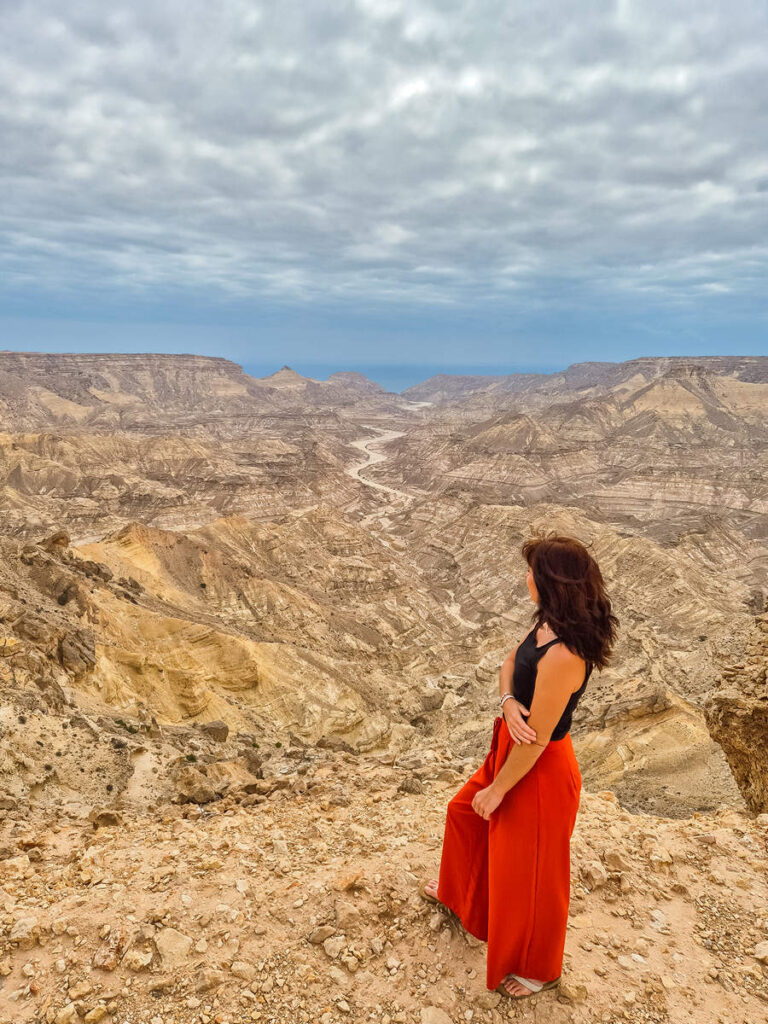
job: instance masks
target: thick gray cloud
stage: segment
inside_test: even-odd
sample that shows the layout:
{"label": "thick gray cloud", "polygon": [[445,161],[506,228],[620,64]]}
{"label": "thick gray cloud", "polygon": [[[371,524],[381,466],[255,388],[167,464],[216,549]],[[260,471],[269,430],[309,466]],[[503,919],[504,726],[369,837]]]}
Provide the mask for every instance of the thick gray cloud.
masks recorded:
{"label": "thick gray cloud", "polygon": [[161,289],[207,289],[212,293],[293,299],[368,298],[462,304],[491,297],[542,306],[563,296],[641,296],[675,305],[726,294],[749,296],[764,290],[768,250],[768,15],[765,3],[656,0],[531,4],[506,0],[361,0],[335,3],[174,0],[121,2],[32,0],[1,4],[0,105],[3,243],[0,258],[7,289],[45,288],[67,294],[87,287],[141,297]]}

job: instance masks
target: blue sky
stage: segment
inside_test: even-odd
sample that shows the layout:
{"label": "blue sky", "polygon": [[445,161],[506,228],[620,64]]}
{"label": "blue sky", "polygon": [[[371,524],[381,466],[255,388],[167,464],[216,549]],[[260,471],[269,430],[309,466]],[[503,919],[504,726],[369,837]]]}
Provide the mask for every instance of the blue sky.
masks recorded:
{"label": "blue sky", "polygon": [[768,8],[764,3],[596,2],[539,4],[493,0],[358,0],[264,3],[235,0],[147,3],[38,0],[4,6],[0,53],[0,125],[4,142],[0,168],[0,348],[51,351],[178,351],[224,355],[265,374],[286,364],[311,375],[376,367],[380,382],[436,372],[542,371],[589,359],[621,360],[641,355],[766,354],[768,223]]}

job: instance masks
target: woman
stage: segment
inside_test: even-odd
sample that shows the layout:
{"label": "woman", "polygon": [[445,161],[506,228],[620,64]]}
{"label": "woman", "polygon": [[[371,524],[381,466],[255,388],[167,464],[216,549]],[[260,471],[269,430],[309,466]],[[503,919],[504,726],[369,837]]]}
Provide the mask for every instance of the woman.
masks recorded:
{"label": "woman", "polygon": [[430,880],[423,894],[455,912],[468,932],[488,943],[486,988],[520,998],[557,985],[560,979],[570,895],[570,843],[580,799],[581,776],[570,736],[571,717],[593,669],[608,665],[619,621],[612,613],[599,567],[582,542],[552,533],[527,540],[520,549],[529,566],[526,579],[530,596],[536,607],[532,629],[505,661],[499,675],[501,715],[495,718],[491,746],[484,763],[448,803],[439,878]]}

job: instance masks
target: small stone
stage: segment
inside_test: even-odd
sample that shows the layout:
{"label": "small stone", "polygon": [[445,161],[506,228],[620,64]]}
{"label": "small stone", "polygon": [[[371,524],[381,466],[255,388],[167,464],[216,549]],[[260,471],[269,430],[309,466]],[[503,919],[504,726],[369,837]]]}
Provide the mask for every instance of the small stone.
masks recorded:
{"label": "small stone", "polygon": [[420,1024],[453,1024],[452,1020],[445,1011],[438,1007],[429,1005],[421,1008],[421,1019]]}
{"label": "small stone", "polygon": [[108,1014],[107,1006],[99,1005],[87,1012],[84,1018],[85,1024],[97,1024],[105,1018]]}
{"label": "small stone", "polygon": [[93,808],[89,814],[89,819],[93,823],[94,828],[109,827],[121,825],[123,822],[122,816],[115,810],[107,808]]}
{"label": "small stone", "polygon": [[34,915],[18,919],[11,930],[9,937],[11,941],[18,942],[20,948],[25,949],[33,947],[39,934],[39,921]]}
{"label": "small stone", "polygon": [[338,930],[345,932],[355,931],[361,925],[361,914],[357,907],[353,904],[347,901],[339,900],[336,904],[336,917]]}
{"label": "small stone", "polygon": [[152,961],[153,955],[152,951],[143,951],[136,949],[130,949],[125,955],[122,961],[122,965],[133,971],[138,972],[148,969]]}
{"label": "small stone", "polygon": [[580,871],[580,875],[587,884],[591,890],[598,889],[607,883],[608,879],[608,872],[601,862],[592,860],[582,865]]}
{"label": "small stone", "polygon": [[189,955],[192,944],[192,939],[172,927],[165,927],[158,932],[154,940],[164,966],[171,968],[177,968],[183,966]]}
{"label": "small stone", "polygon": [[346,944],[346,938],[342,935],[327,938],[322,944],[325,952],[331,959],[335,959],[339,954]]}
{"label": "small stone", "polygon": [[150,994],[165,993],[171,992],[175,985],[177,980],[176,976],[170,974],[165,975],[154,975],[147,984],[146,989]]}
{"label": "small stone", "polygon": [[572,977],[560,981],[558,993],[569,1002],[575,1004],[580,1004],[586,1001],[588,994],[587,986],[584,982],[576,978]]}
{"label": "small stone", "polygon": [[255,966],[244,961],[235,961],[231,964],[230,971],[234,976],[242,980],[250,982],[253,981],[257,974],[257,970]]}
{"label": "small stone", "polygon": [[180,803],[206,804],[216,800],[217,794],[201,771],[191,765],[185,765],[176,773],[175,782],[176,792],[174,798],[175,802]]}
{"label": "small stone", "polygon": [[75,1004],[70,1002],[60,1010],[54,1018],[55,1024],[73,1024],[78,1021],[79,1017]]}
{"label": "small stone", "polygon": [[631,867],[622,851],[615,849],[605,850],[603,857],[605,864],[610,871],[629,871]]}
{"label": "small stone", "polygon": [[106,971],[112,971],[116,968],[126,943],[126,937],[122,927],[110,928],[103,944],[95,953],[92,959],[93,966]]}
{"label": "small stone", "polygon": [[666,868],[674,862],[671,854],[668,849],[660,844],[656,844],[651,850],[649,856],[649,860],[652,866],[656,868]]}
{"label": "small stone", "polygon": [[651,927],[658,931],[663,931],[669,929],[669,924],[665,914],[657,908],[654,908],[650,913],[651,923]]}
{"label": "small stone", "polygon": [[327,976],[328,980],[337,986],[345,989],[350,985],[351,979],[346,972],[332,963],[327,970]]}
{"label": "small stone", "polygon": [[199,974],[195,983],[195,990],[198,992],[206,992],[218,987],[226,981],[227,977],[224,972],[210,968],[204,970]]}
{"label": "small stone", "polygon": [[613,804],[618,804],[618,799],[615,793],[609,790],[600,790],[595,795],[600,799]]}
{"label": "small stone", "polygon": [[68,994],[71,1001],[75,1001],[81,999],[92,991],[93,987],[91,983],[87,981],[83,981],[69,988]]}

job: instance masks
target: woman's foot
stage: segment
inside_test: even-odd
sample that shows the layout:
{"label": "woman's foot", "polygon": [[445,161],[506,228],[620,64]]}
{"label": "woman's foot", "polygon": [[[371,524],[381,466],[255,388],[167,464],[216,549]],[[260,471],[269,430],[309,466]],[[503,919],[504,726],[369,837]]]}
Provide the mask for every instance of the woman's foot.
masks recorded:
{"label": "woman's foot", "polygon": [[[515,997],[531,995],[536,990],[528,988],[511,975],[513,974],[507,974],[501,983],[508,994]],[[537,985],[542,984],[536,979],[529,979]]]}
{"label": "woman's foot", "polygon": [[432,878],[424,888],[425,895],[434,900],[440,902],[437,897],[438,879]]}

